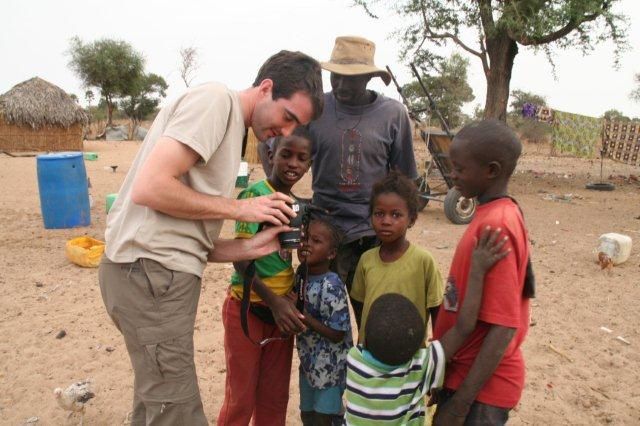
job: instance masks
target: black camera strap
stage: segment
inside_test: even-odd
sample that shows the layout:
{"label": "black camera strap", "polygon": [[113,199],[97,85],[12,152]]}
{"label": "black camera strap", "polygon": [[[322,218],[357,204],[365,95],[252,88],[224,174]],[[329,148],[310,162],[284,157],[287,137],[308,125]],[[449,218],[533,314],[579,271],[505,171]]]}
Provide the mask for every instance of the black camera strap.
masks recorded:
{"label": "black camera strap", "polygon": [[[242,329],[246,337],[255,345],[261,346],[268,342],[269,338],[259,342],[254,340],[250,335],[248,323],[248,316],[252,310],[251,303],[251,297],[253,281],[256,276],[256,269],[255,260],[251,260],[245,269],[242,275],[243,283],[243,290],[241,302],[240,319]],[[257,232],[261,231],[263,227],[261,223],[258,228]],[[260,316],[259,318],[264,321]],[[264,309],[268,311],[268,308]]]}
{"label": "black camera strap", "polygon": [[249,332],[248,323],[248,318],[250,306],[250,302],[253,280],[256,273],[255,260],[252,260],[246,268],[243,275],[243,292],[241,302],[241,309],[240,316],[241,326],[246,337],[253,343],[260,346],[260,343],[252,339]]}
{"label": "black camera strap", "polygon": [[[241,302],[241,311],[240,316],[241,326],[246,337],[253,343],[257,345],[262,346],[271,341],[285,338],[268,338],[258,342],[251,338],[248,323],[248,316],[252,309],[250,301],[253,283],[256,276],[256,271],[255,260],[252,260],[245,269],[242,275],[243,281],[243,292]],[[296,307],[300,312],[304,312],[308,273],[308,266],[306,262],[302,262],[297,269],[294,279],[294,288],[297,288],[297,294]],[[313,207],[308,203],[309,208],[305,208],[301,213],[302,227],[304,229],[303,238],[308,238],[307,231],[310,219],[310,214]],[[258,228],[257,232],[262,231],[262,223]],[[310,201],[301,198],[300,201]],[[324,210],[316,208],[316,210]]]}
{"label": "black camera strap", "polygon": [[301,313],[304,313],[307,286],[308,276],[308,265],[305,261],[300,264],[296,270],[294,290],[297,294],[296,307]]}

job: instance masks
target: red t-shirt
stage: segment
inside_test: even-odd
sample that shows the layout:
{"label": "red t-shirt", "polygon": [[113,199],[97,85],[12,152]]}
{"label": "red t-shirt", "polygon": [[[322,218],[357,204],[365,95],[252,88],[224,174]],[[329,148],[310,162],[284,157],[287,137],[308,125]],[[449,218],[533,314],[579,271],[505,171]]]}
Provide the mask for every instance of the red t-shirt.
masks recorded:
{"label": "red t-shirt", "polygon": [[477,401],[499,407],[512,408],[518,403],[523,389],[525,372],[524,361],[520,348],[529,328],[530,312],[529,299],[524,299],[522,295],[529,252],[528,239],[522,215],[517,205],[510,198],[502,198],[479,206],[472,221],[459,242],[455,252],[445,290],[445,297],[437,318],[434,334],[434,339],[440,339],[446,331],[455,325],[458,313],[464,299],[475,240],[486,226],[501,227],[509,239],[506,246],[511,248],[512,252],[493,267],[485,277],[483,296],[476,329],[452,358],[447,367],[445,379],[445,387],[455,390],[459,387],[467,375],[479,351],[486,335],[492,325],[498,325],[517,329],[516,333],[506,350],[502,360],[497,368],[476,397]]}

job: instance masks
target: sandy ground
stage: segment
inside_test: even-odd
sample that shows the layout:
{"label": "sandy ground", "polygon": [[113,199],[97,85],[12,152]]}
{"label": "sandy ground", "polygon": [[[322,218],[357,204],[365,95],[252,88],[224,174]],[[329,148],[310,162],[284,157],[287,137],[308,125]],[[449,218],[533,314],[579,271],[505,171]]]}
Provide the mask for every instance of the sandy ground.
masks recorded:
{"label": "sandy ground", "polygon": [[[520,163],[511,190],[522,204],[533,242],[533,259],[538,281],[538,296],[532,307],[533,324],[524,347],[527,364],[527,385],[520,405],[513,411],[510,424],[640,424],[640,263],[640,185],[619,180],[614,192],[592,192],[584,189],[585,183],[599,173],[599,162],[546,156],[531,149]],[[105,194],[117,192],[139,145],[134,142],[86,142],[86,150],[99,153],[99,161],[86,161],[95,201],[91,227],[63,230],[44,230],[39,205],[35,158],[0,157],[0,214],[2,218],[0,236],[0,424],[17,425],[36,415],[42,425],[63,424],[66,415],[56,404],[51,390],[80,379],[93,378],[98,393],[86,410],[85,425],[120,425],[130,409],[132,394],[132,374],[123,341],[105,313],[97,284],[97,270],[77,267],[64,258],[64,241],[85,234],[102,239],[105,226]],[[222,341],[221,306],[231,269],[229,265],[211,265],[206,268],[195,333],[196,360],[206,415],[213,423],[222,402],[225,370]],[[431,203],[408,234],[411,241],[430,249],[445,274],[457,242],[465,228],[448,222],[439,203]],[[622,232],[635,239],[636,246],[629,261],[608,273],[600,271],[593,258],[598,236],[606,232]],[[297,374],[293,374],[288,424],[299,424],[297,410]],[[605,176],[638,174],[639,170],[606,161]],[[572,194],[571,202],[546,200],[552,195]],[[296,192],[310,194],[308,175]],[[252,182],[262,177],[260,166],[253,167]],[[232,223],[224,226],[223,236],[231,236]],[[55,339],[60,329],[68,332],[65,338]],[[622,335],[631,345],[615,339]]]}

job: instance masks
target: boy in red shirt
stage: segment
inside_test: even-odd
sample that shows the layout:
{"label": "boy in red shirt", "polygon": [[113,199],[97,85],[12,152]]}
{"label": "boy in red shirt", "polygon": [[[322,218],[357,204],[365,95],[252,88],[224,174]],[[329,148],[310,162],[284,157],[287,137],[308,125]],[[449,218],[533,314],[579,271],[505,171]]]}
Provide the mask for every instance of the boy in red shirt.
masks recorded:
{"label": "boy in red shirt", "polygon": [[530,314],[529,298],[533,296],[533,276],[530,268],[528,238],[521,211],[516,202],[507,196],[507,186],[522,150],[521,144],[514,132],[502,121],[487,120],[465,126],[455,137],[450,149],[450,157],[453,167],[451,177],[457,189],[467,198],[477,197],[479,204],[473,220],[458,243],[445,289],[445,296],[434,328],[434,339],[440,339],[455,323],[466,292],[472,251],[484,227],[501,228],[509,238],[507,245],[512,252],[485,275],[485,286],[476,329],[452,358],[447,367],[444,386],[437,399],[438,407],[434,421],[438,424],[449,425],[476,424],[501,425],[506,423],[510,411],[519,401],[524,384],[525,367],[520,347],[528,331]]}

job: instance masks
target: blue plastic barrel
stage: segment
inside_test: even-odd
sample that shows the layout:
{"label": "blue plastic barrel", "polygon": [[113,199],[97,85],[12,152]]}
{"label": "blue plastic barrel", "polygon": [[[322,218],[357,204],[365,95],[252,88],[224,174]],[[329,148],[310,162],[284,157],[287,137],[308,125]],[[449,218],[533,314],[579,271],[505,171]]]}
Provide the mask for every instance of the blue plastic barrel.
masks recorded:
{"label": "blue plastic barrel", "polygon": [[66,152],[61,153],[42,155],[37,156],[37,171],[41,208],[45,229],[51,229],[69,228],[90,225],[90,207],[86,171],[82,152]]}

